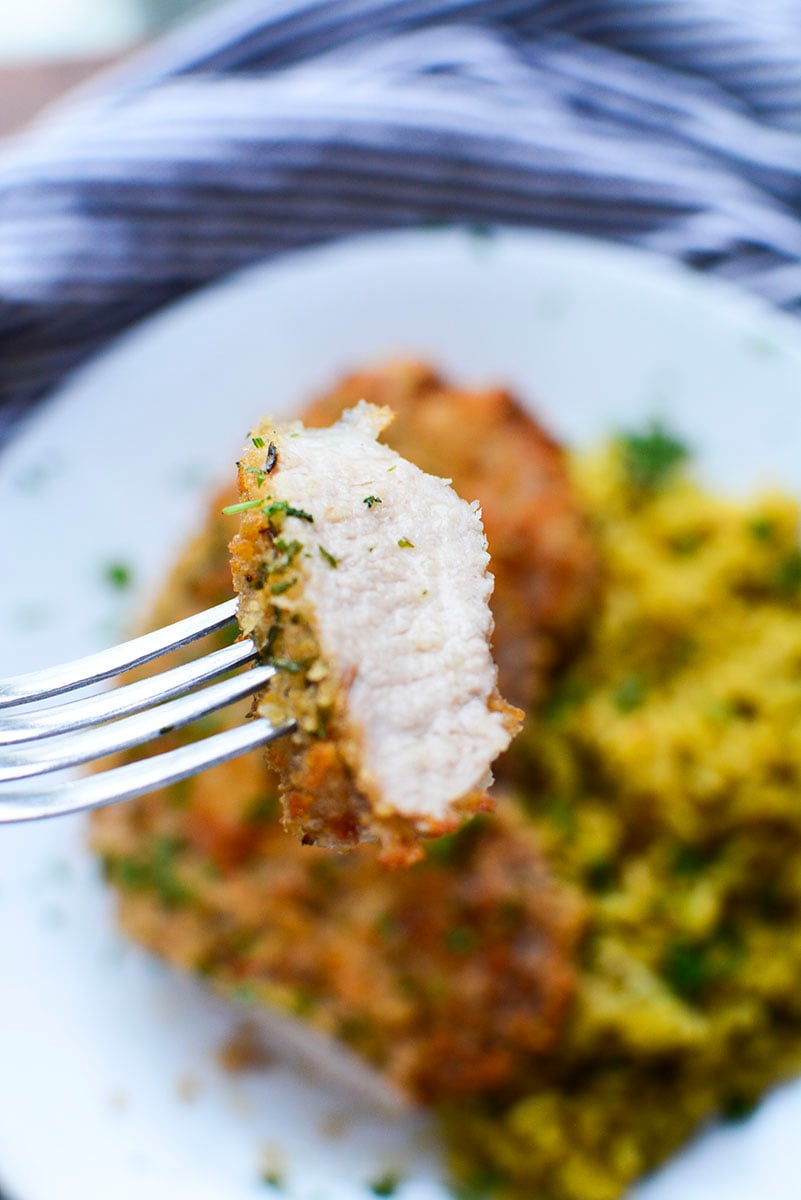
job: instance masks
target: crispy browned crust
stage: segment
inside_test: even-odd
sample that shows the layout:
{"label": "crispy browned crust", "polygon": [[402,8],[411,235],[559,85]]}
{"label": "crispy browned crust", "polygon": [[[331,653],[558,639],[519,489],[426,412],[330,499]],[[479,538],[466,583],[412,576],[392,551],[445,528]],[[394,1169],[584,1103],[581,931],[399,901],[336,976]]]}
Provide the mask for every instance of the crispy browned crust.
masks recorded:
{"label": "crispy browned crust", "polygon": [[[574,955],[585,922],[582,903],[554,879],[533,832],[502,797],[496,811],[432,846],[425,860],[405,871],[383,871],[369,846],[341,856],[301,844],[279,827],[276,780],[257,751],[156,794],[99,811],[93,817],[93,842],[118,893],[121,922],[131,937],[175,964],[198,973],[225,992],[301,1014],[312,1025],[341,1039],[412,1095],[427,1102],[471,1095],[515,1096],[530,1078],[533,1064],[558,1045],[575,986]],[[234,482],[212,503],[207,524],[179,559],[147,624],[157,626],[227,599],[232,594],[227,547],[234,521],[219,514],[222,506],[236,499]],[[404,437],[418,441],[416,459],[423,467],[454,476],[454,446],[466,439],[454,396],[468,396],[445,388],[439,440],[424,448],[425,430],[433,419],[422,402],[423,384],[411,385],[408,405],[394,393]],[[565,646],[578,633],[591,574],[565,570],[564,587],[572,579],[579,594],[564,597],[571,620],[553,620],[542,637],[549,646]],[[552,485],[567,516],[560,529],[583,546],[586,535],[559,458],[553,475],[539,474],[544,493]],[[465,464],[461,474],[463,496],[482,499],[486,513],[494,484],[487,460],[478,464],[485,491],[472,484]],[[494,606],[512,607],[516,588],[529,589],[511,570],[498,573]],[[387,385],[410,371],[413,378],[437,378],[420,365],[387,369]],[[247,704],[239,704],[214,717],[217,728],[241,722]],[[506,652],[501,624],[495,646],[513,686],[514,652]],[[525,435],[536,471],[539,434]],[[569,564],[578,550],[565,545],[553,560]],[[164,748],[189,739],[186,731],[164,737]],[[507,405],[481,400],[478,406],[502,413]],[[546,592],[558,574],[555,566],[544,571]],[[194,647],[175,656],[175,661],[197,655]],[[451,407],[450,428],[443,413]]]}
{"label": "crispy browned crust", "polygon": [[449,478],[463,499],[480,501],[496,584],[492,604],[495,626],[494,651],[499,667],[501,692],[514,704],[527,708],[539,698],[547,673],[580,636],[599,593],[600,571],[597,550],[572,488],[561,449],[506,390],[492,389],[471,391],[449,385],[425,363],[399,360],[370,371],[354,372],[304,410],[303,419],[309,425],[327,425],[360,399],[393,408],[397,417],[381,439],[426,471]]}
{"label": "crispy browned crust", "polygon": [[[406,871],[384,871],[370,846],[340,856],[302,844],[280,829],[276,780],[257,752],[157,793],[93,814],[93,843],[118,891],[120,922],[131,937],[177,966],[199,973],[224,992],[298,1013],[320,1030],[340,1038],[412,1097],[427,1103],[476,1093],[513,1097],[532,1064],[556,1045],[575,989],[575,949],[585,921],[583,902],[554,880],[536,838],[509,800],[442,841],[431,842],[425,859]],[[159,624],[220,602],[230,595],[226,544],[231,520],[219,514],[230,493],[215,499],[206,526],[178,562],[155,608]],[[240,722],[241,705],[216,717],[219,728]],[[165,737],[165,747],[187,738],[186,731]],[[197,653],[181,650],[174,661]]]}
{"label": "crispy browned crust", "polygon": [[[376,842],[380,848],[380,862],[385,867],[407,867],[423,858],[419,829],[413,822],[401,816],[374,818],[372,802],[356,785],[344,752],[345,742],[335,736],[315,741],[296,736],[275,742],[268,750],[267,761],[278,778],[283,810],[282,820],[285,828],[299,836],[304,844],[345,851],[363,842]],[[450,821],[429,822],[429,836],[438,836],[452,831],[460,822],[455,818]],[[472,811],[491,803],[484,793],[467,801],[474,801]],[[466,807],[464,812],[465,818],[471,810]]]}
{"label": "crispy browned crust", "polygon": [[[340,856],[302,845],[282,832],[275,818],[247,816],[256,799],[244,780],[228,780],[229,797],[236,793],[242,811],[235,859],[227,826],[209,841],[208,811],[197,779],[191,781],[179,807],[165,793],[108,809],[94,819],[94,844],[119,888],[119,917],[128,934],[157,954],[204,977],[222,991],[251,1002],[275,1005],[302,1016],[318,1029],[342,1040],[415,1100],[427,1103],[479,1094],[514,1097],[533,1064],[556,1045],[575,987],[574,953],[584,922],[584,909],[573,893],[554,882],[535,837],[522,827],[510,803],[454,833],[452,841],[432,843],[431,856],[405,871],[384,871],[368,846]],[[173,893],[125,884],[126,870],[151,864],[158,845],[175,844]],[[205,849],[216,842],[216,860]]]}

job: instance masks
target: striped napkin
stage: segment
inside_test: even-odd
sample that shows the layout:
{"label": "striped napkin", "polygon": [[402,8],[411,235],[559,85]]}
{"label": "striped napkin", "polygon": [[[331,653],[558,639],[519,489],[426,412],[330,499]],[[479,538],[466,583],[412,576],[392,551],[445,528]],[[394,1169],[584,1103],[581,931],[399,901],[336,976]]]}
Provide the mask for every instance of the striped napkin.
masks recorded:
{"label": "striped napkin", "polygon": [[801,303],[801,0],[287,0],[236,0],[189,24],[79,93],[0,151],[0,443],[21,414],[108,339],[157,306],[255,260],[357,232],[415,226],[423,222],[499,223],[571,230],[640,244],[736,280],[787,308]]}

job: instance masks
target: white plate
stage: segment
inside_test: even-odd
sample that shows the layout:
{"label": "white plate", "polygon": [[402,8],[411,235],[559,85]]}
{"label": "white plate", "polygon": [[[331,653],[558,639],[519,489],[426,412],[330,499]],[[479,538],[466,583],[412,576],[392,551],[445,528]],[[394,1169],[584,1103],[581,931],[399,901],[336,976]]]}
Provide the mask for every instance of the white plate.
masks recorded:
{"label": "white plate", "polygon": [[[774,479],[801,493],[801,337],[797,325],[746,296],[635,252],[557,236],[420,232],[346,242],[252,270],[173,307],[131,333],[79,375],[29,425],[0,460],[0,674],[54,662],[110,641],[159,580],[171,555],[196,521],[207,481],[225,475],[254,417],[293,408],[344,369],[400,352],[422,354],[465,383],[502,381],[533,400],[547,423],[570,442],[586,442],[660,414],[696,447],[705,477],[736,490]],[[282,1068],[234,1081],[216,1067],[214,1051],[235,1022],[229,1009],[118,938],[78,820],[62,820],[0,830],[0,1179],[15,1200],[237,1200],[266,1195],[257,1173],[265,1144],[282,1159],[289,1195],[304,1200],[362,1200],[366,1182],[385,1168],[398,1168],[406,1179],[401,1200],[435,1200],[447,1195],[423,1120],[354,1119],[345,1135],[332,1139],[320,1126],[348,1101]],[[801,1193],[797,1132],[801,1121],[801,1085],[775,1093],[747,1125],[709,1133],[636,1192],[640,1200],[796,1200]],[[131,564],[135,587],[118,595],[102,578],[109,562]],[[191,1103],[178,1096],[187,1075],[198,1091]]]}

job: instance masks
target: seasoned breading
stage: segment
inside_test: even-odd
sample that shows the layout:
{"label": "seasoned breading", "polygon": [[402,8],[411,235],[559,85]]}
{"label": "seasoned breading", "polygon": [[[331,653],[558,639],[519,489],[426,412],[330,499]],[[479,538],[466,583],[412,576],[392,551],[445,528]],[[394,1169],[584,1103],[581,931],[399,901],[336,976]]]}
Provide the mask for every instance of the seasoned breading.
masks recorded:
{"label": "seasoned breading", "polygon": [[119,917],[127,934],[169,961],[199,974],[220,991],[247,1004],[294,1013],[322,1033],[337,1038],[412,1099],[424,1102],[492,1093],[515,1094],[540,1057],[555,1047],[575,986],[575,950],[584,922],[584,907],[572,891],[555,883],[536,839],[503,796],[495,813],[480,817],[448,837],[432,842],[429,857],[404,871],[380,869],[372,847],[358,847],[345,856],[302,845],[281,830],[269,772],[256,758],[248,775],[228,776],[228,814],[236,798],[240,811],[236,866],[230,865],[228,828],[220,827],[219,858],[209,856],[207,797],[196,778],[188,781],[177,802],[175,791],[100,810],[94,818],[94,843],[119,894]]}
{"label": "seasoned breading", "polygon": [[[575,950],[583,928],[585,907],[573,891],[555,883],[537,840],[506,795],[496,797],[496,812],[475,819],[456,833],[432,842],[425,860],[406,870],[386,872],[377,865],[374,848],[364,845],[343,856],[302,844],[281,830],[276,780],[258,751],[153,794],[94,812],[92,841],[117,892],[121,925],[131,938],[242,1003],[290,1012],[346,1045],[410,1097],[426,1103],[489,1092],[515,1095],[539,1059],[557,1043],[575,990]],[[227,548],[231,520],[219,510],[236,499],[231,489],[213,499],[205,526],[178,559],[147,623],[157,627],[225,600],[231,594]],[[210,717],[203,734],[242,722],[246,701]],[[164,748],[189,741],[196,734],[191,726],[164,736]],[[196,647],[175,652],[168,665],[195,657]]]}
{"label": "seasoned breading", "polygon": [[[368,845],[341,856],[301,844],[280,829],[276,779],[258,751],[164,790],[93,814],[93,841],[118,896],[120,920],[127,933],[149,949],[243,1002],[279,1008],[334,1036],[412,1096],[436,1104],[446,1097],[515,1096],[562,1034],[575,988],[576,948],[583,929],[584,907],[572,891],[555,881],[537,839],[508,798],[496,795],[496,811],[433,843],[425,861],[403,871],[384,871]],[[549,559],[508,570],[501,561],[491,604],[498,614],[517,605],[516,590],[554,595],[561,580],[566,619],[554,614],[541,629],[532,613],[523,613],[538,652],[525,660],[530,682],[578,638],[595,589],[596,555],[573,497],[561,457],[527,417],[493,392],[472,394],[449,388],[425,366],[391,366],[363,377],[368,400],[386,388],[399,417],[387,435],[401,451],[430,471],[458,479],[462,498],[483,502],[490,543],[521,520],[514,494],[495,504],[492,494],[505,487],[509,454],[518,458],[522,505],[531,506],[531,477],[539,482],[541,507],[560,514],[555,528],[566,543],[546,547]],[[147,623],[154,628],[225,600],[232,594],[227,547],[233,521],[219,511],[237,499],[233,484],[212,502],[206,523],[179,558]],[[496,627],[495,653],[506,666],[504,686],[528,694],[515,676],[517,632],[501,618]],[[360,398],[360,387],[349,381],[307,412],[329,425],[345,404]],[[208,718],[202,733],[242,723],[246,701]],[[164,748],[190,740],[201,732],[192,726],[163,737]],[[512,446],[495,431],[493,416],[516,433]],[[169,663],[194,657],[206,645],[176,652]],[[585,546],[590,567],[571,569]]]}
{"label": "seasoned breading", "polygon": [[260,424],[240,464],[241,528],[231,544],[234,583],[240,597],[239,620],[243,633],[254,637],[263,658],[277,665],[277,674],[258,699],[257,710],[277,725],[294,718],[298,731],[270,747],[268,759],[280,776],[287,825],[298,830],[306,842],[341,847],[363,840],[379,840],[385,861],[408,862],[419,856],[418,839],[454,830],[469,813],[486,807],[491,763],[507,747],[523,716],[501,700],[489,647],[492,624],[487,550],[477,504],[468,505],[440,478],[425,473],[376,439],[391,420],[391,411],[361,402],[330,428],[306,430],[300,422]]}
{"label": "seasoned breading", "polygon": [[569,479],[562,450],[509,393],[501,389],[469,390],[452,386],[427,365],[416,361],[400,361],[348,376],[327,395],[307,406],[302,415],[306,425],[327,425],[360,399],[391,407],[397,417],[381,438],[424,470],[450,478],[457,493],[468,501],[479,500],[495,578],[491,604],[495,622],[493,647],[503,696],[526,710],[541,697],[550,670],[575,646],[600,595],[599,555]]}

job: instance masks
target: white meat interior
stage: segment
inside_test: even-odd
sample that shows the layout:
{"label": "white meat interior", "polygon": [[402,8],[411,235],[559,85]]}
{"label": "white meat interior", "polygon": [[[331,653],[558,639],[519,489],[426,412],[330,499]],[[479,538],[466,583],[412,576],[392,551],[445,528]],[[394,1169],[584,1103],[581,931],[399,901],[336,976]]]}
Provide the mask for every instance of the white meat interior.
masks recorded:
{"label": "white meat interior", "polygon": [[330,429],[285,428],[280,439],[278,468],[269,480],[272,495],[312,514],[313,525],[291,516],[286,525],[288,535],[303,541],[306,596],[315,610],[322,653],[350,683],[349,714],[363,741],[359,786],[382,799],[375,811],[442,817],[451,802],[491,782],[490,764],[511,740],[501,714],[487,708],[496,688],[497,672],[489,648],[493,622],[488,604],[493,585],[479,508],[460,499],[447,481],[427,474],[375,439],[388,421],[388,412],[362,402]]}

